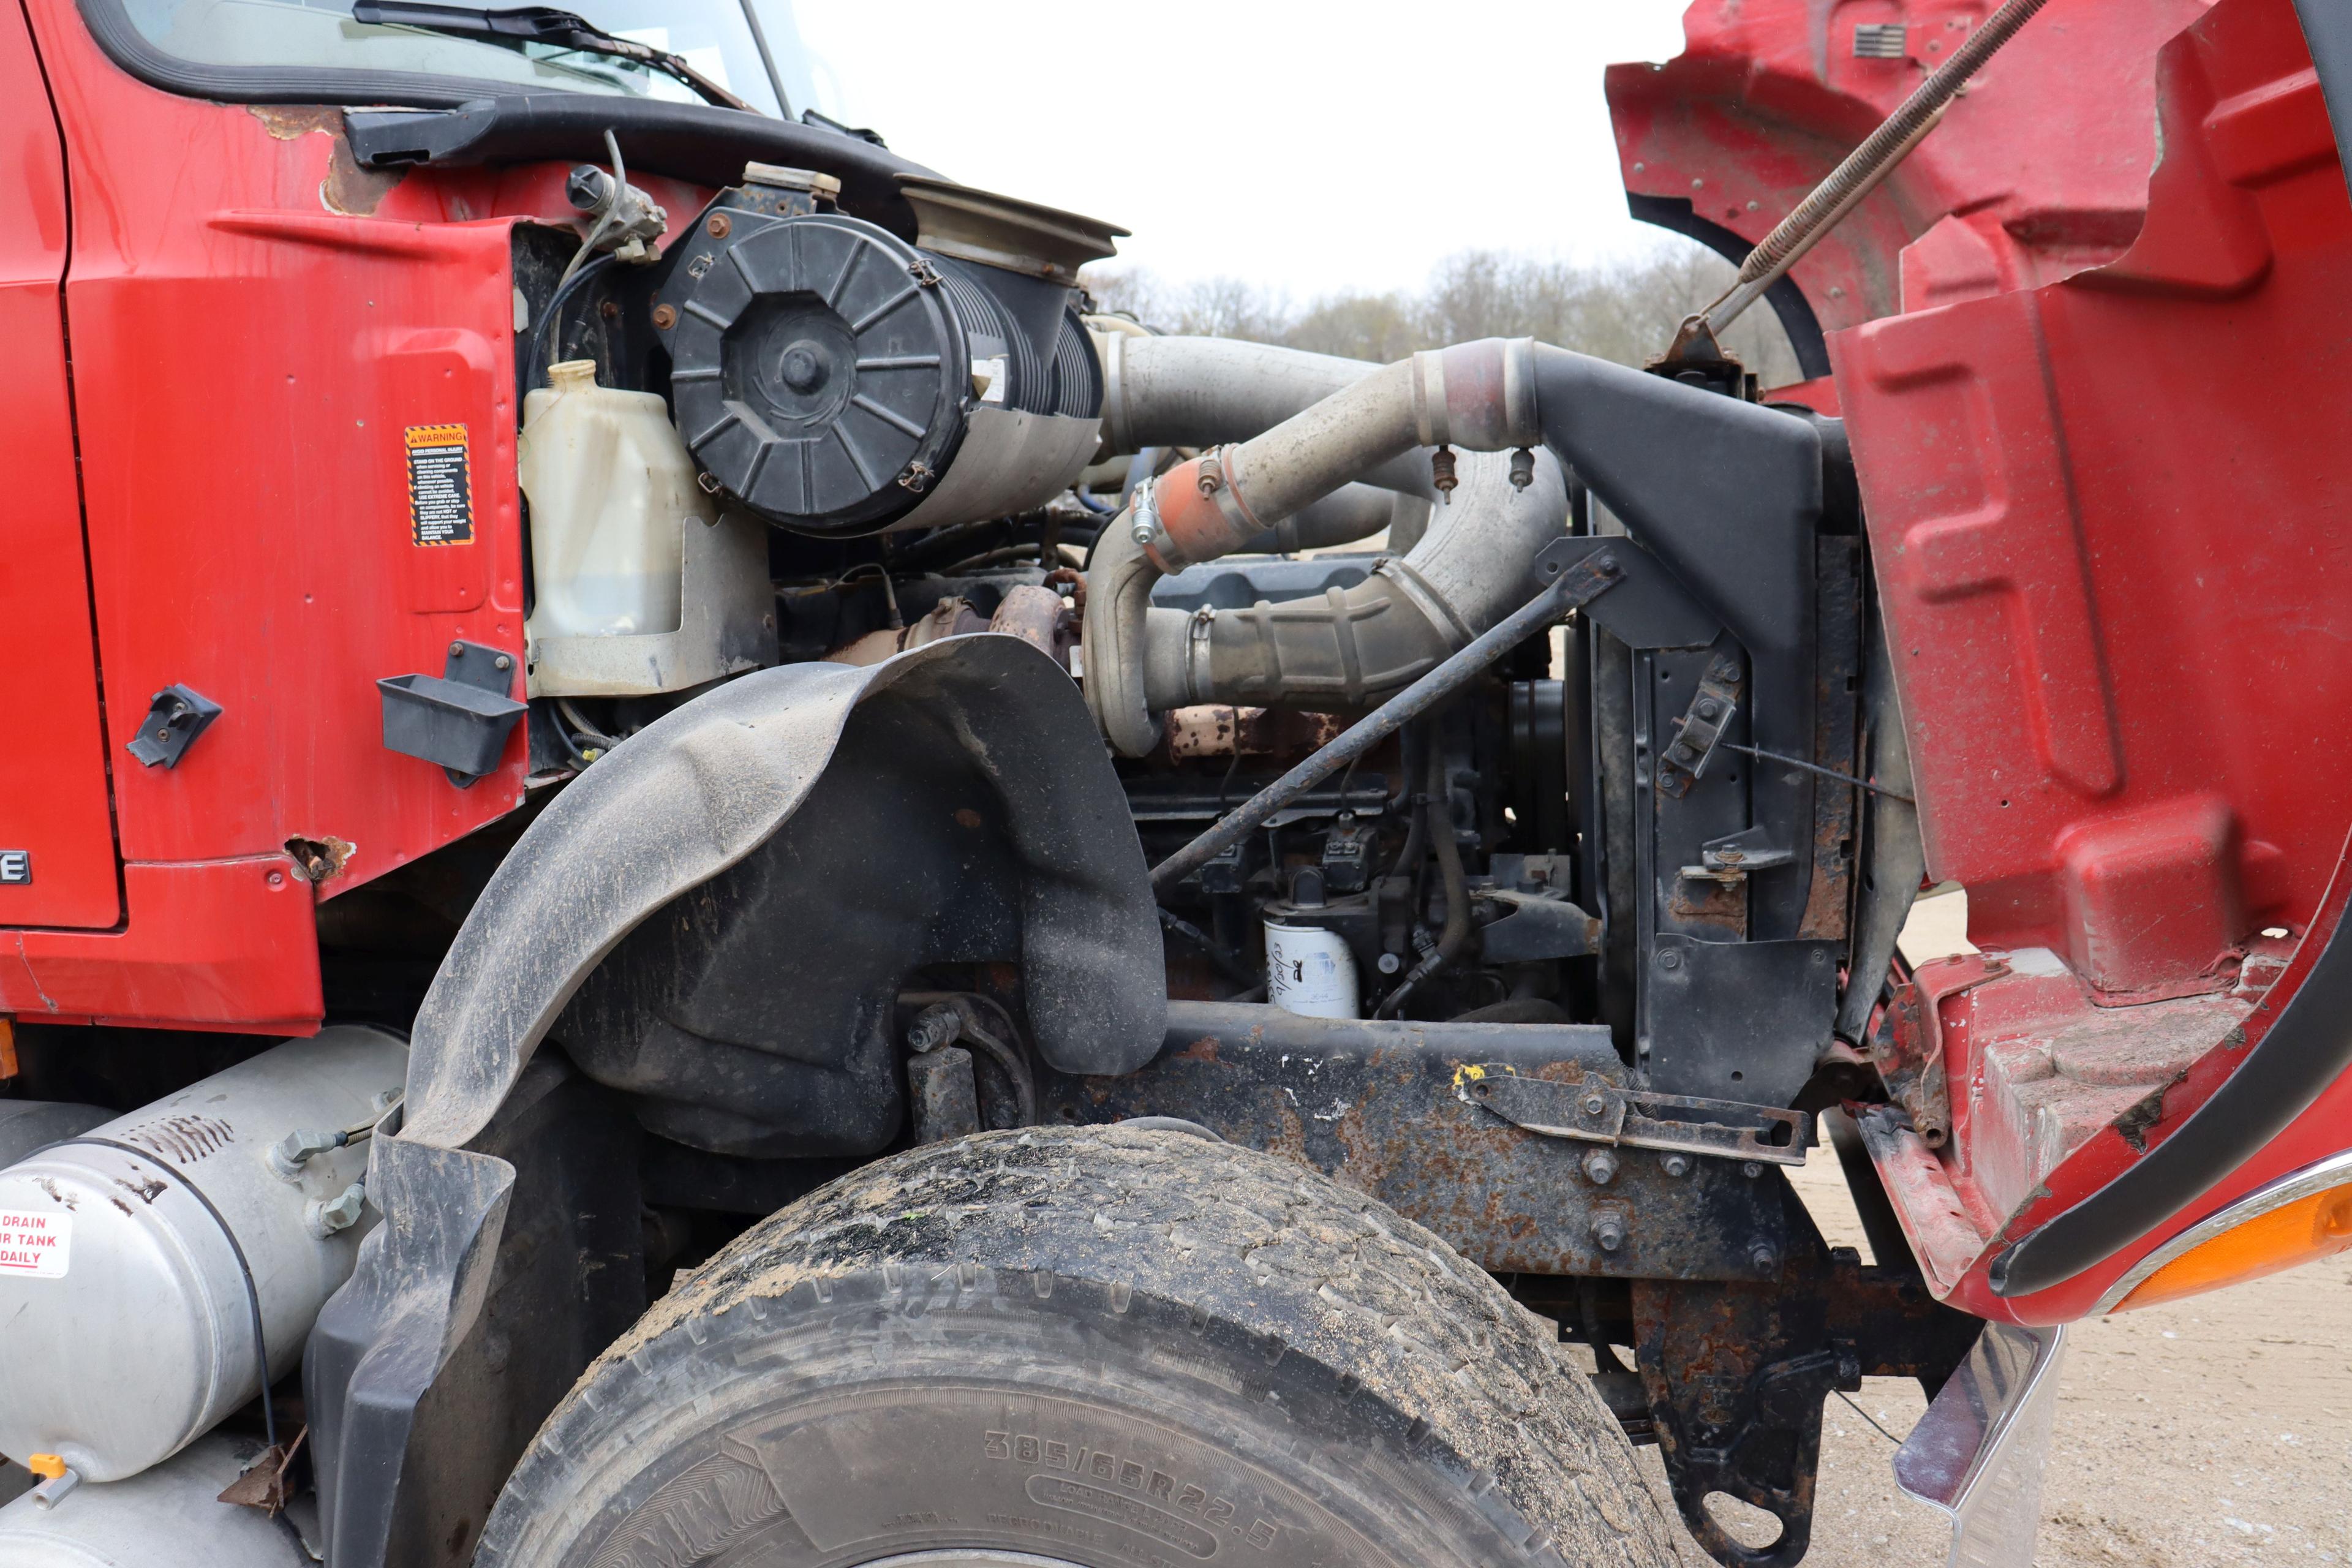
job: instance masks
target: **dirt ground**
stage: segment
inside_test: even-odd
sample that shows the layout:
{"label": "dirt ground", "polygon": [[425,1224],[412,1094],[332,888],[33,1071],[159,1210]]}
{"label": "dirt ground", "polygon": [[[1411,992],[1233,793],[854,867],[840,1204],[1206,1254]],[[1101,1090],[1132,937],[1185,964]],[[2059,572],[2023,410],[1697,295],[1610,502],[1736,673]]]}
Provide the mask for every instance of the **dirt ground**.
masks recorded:
{"label": "dirt ground", "polygon": [[[2352,1256],[2206,1296],[2078,1325],[2071,1337],[2044,1493],[2036,1568],[2216,1568],[2242,1564],[2352,1563]],[[1835,1397],[1827,1410],[1811,1568],[1942,1568],[1949,1537],[1939,1514],[1898,1492],[1889,1467],[1895,1443]],[[1833,1157],[1813,1159],[1799,1174],[1799,1189],[1830,1242],[1869,1250]],[[1965,950],[1963,900],[1950,895],[1924,901],[1904,942],[1913,959]],[[1926,1407],[1916,1383],[1872,1379],[1855,1401],[1890,1434],[1905,1436]],[[1642,1452],[1660,1500],[1667,1499],[1655,1449]],[[1710,1561],[1692,1548],[1693,1568]]]}

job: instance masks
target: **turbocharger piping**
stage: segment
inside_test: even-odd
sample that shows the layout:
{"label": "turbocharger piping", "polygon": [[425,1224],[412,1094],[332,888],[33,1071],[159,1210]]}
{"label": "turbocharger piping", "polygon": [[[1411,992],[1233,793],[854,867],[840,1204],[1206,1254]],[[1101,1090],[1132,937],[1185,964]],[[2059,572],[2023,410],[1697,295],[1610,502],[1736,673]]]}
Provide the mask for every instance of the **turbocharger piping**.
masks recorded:
{"label": "turbocharger piping", "polygon": [[[1157,744],[1164,710],[1206,700],[1360,708],[1406,684],[1507,614],[1529,560],[1565,526],[1565,480],[1547,453],[1515,475],[1501,451],[1538,446],[1532,340],[1488,340],[1422,353],[1364,375],[1260,435],[1194,458],[1143,489],[1097,543],[1087,613],[1087,694],[1106,735],[1122,754],[1140,755]],[[1150,584],[1162,574],[1238,551],[1314,501],[1419,447],[1459,445],[1476,454],[1456,465],[1460,488],[1408,558],[1384,561],[1364,583],[1314,602],[1188,616],[1150,609]]]}

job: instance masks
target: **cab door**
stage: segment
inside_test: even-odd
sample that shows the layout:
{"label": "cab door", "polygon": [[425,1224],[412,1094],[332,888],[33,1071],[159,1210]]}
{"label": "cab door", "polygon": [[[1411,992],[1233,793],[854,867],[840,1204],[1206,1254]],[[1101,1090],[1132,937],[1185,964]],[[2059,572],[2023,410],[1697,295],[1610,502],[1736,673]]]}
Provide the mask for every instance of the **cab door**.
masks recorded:
{"label": "cab door", "polygon": [[61,289],[68,256],[68,195],[57,118],[21,8],[0,3],[0,343],[7,346],[0,377],[0,927],[112,927],[121,915],[80,502]]}

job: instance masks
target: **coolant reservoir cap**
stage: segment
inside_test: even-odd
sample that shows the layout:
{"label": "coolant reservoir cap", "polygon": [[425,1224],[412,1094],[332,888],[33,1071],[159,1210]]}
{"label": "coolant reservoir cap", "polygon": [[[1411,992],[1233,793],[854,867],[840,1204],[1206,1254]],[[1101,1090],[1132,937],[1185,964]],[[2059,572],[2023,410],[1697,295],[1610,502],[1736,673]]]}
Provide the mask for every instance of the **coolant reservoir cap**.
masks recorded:
{"label": "coolant reservoir cap", "polygon": [[971,366],[965,331],[934,265],[894,235],[855,218],[821,213],[758,223],[737,214],[725,238],[698,237],[698,248],[663,289],[677,311],[668,332],[677,425],[698,462],[728,491],[775,523],[823,534],[868,532],[914,508],[946,469],[964,435]]}

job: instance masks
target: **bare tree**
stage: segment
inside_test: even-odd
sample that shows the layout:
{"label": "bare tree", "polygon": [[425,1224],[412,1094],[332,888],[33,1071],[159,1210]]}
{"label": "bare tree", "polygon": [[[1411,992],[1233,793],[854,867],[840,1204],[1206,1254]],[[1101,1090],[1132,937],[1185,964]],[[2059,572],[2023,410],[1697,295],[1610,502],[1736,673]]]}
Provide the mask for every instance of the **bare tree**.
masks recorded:
{"label": "bare tree", "polygon": [[[1297,311],[1280,295],[1227,277],[1173,289],[1140,270],[1089,272],[1084,280],[1103,308],[1125,312],[1164,330],[1282,343],[1311,351],[1388,363],[1417,349],[1493,335],[1526,336],[1635,366],[1665,351],[1680,321],[1720,295],[1732,278],[1731,265],[1694,244],[1677,241],[1638,261],[1596,266],[1486,250],[1467,250],[1442,261],[1419,292],[1348,293],[1322,297]],[[1769,310],[1759,308],[1733,326],[1724,345],[1771,387],[1801,379],[1795,356]]]}

